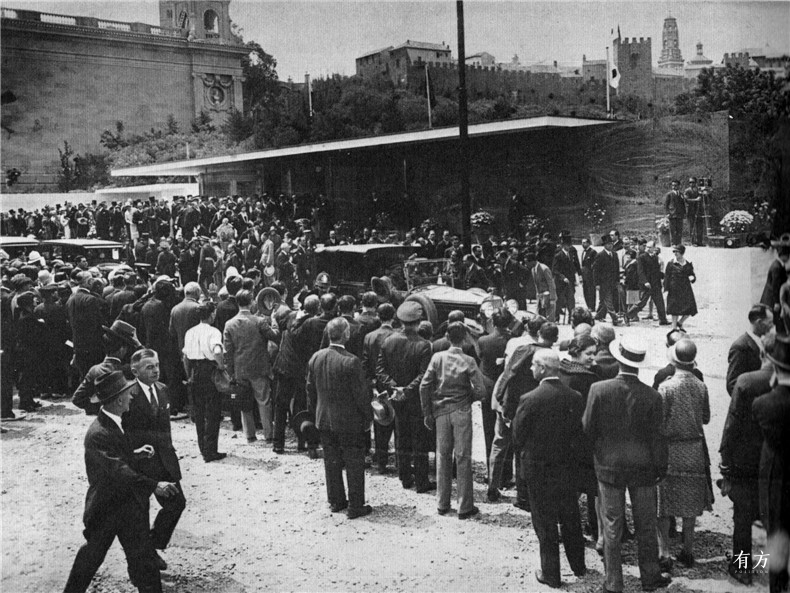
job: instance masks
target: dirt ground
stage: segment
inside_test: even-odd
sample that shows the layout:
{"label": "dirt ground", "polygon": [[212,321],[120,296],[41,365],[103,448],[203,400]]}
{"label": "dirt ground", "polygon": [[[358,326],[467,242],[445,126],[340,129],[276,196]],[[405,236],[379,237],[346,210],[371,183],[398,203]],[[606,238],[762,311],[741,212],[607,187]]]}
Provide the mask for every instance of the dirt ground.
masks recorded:
{"label": "dirt ground", "polygon": [[[486,503],[484,452],[479,407],[475,411],[475,499],[482,512],[477,518],[460,522],[455,514],[437,516],[435,496],[402,489],[397,477],[366,473],[367,500],[375,509],[370,516],[351,521],[343,513],[331,514],[327,505],[322,462],[296,453],[294,440],[288,441],[285,455],[275,455],[263,441],[251,445],[225,421],[220,434],[220,450],[229,453],[224,461],[205,464],[198,453],[194,427],[189,421],[173,422],[173,439],[180,456],[187,507],[164,557],[170,566],[162,575],[165,592],[341,591],[550,591],[535,580],[534,571],[539,567],[538,544],[529,515],[511,506],[516,492],[507,490],[502,502]],[[87,489],[81,441],[91,420],[65,400],[49,402],[22,421],[6,423],[2,441],[2,591],[6,593],[62,591],[75,553],[81,543],[83,501]],[[724,388],[727,348],[747,326],[746,315],[756,285],[761,287],[770,257],[753,250],[688,249],[687,256],[695,265],[699,279],[695,287],[700,313],[685,324],[699,348],[699,363],[710,392],[712,419],[706,430],[714,480],[718,477],[718,448],[729,399]],[[725,575],[725,554],[731,543],[732,504],[717,494],[714,510],[698,520],[695,568],[674,570],[670,591],[749,591],[767,588],[767,574],[753,588],[742,587]],[[94,593],[131,592],[122,551],[116,541],[89,590]],[[641,375],[649,383],[657,369],[665,365],[664,330],[653,321],[619,329],[617,334],[637,334],[648,345],[652,366]],[[563,556],[563,589],[576,592],[600,591],[604,569],[591,541],[587,541],[587,576],[576,579]],[[623,546],[626,591],[640,591],[635,544]],[[765,533],[754,527],[755,553],[765,545]],[[561,326],[561,339],[570,335],[569,326]]]}

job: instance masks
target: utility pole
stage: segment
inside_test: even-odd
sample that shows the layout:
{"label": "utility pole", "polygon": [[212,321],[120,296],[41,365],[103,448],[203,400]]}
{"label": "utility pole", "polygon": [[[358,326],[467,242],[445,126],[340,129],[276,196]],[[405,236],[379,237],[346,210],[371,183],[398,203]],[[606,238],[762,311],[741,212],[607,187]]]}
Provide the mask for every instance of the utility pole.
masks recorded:
{"label": "utility pole", "polygon": [[459,161],[461,188],[462,239],[465,253],[471,253],[471,204],[469,174],[468,122],[467,94],[465,64],[465,42],[464,23],[463,0],[457,0],[458,60],[459,84]]}

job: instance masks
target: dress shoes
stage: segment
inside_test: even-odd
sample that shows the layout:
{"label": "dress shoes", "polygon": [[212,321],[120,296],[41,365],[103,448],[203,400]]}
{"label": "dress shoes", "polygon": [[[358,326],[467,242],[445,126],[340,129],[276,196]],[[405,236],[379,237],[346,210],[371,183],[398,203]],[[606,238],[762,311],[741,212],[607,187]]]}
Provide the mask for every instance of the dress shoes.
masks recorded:
{"label": "dress shoes", "polygon": [[369,505],[365,505],[360,508],[350,508],[347,513],[348,519],[355,519],[366,516],[372,513],[372,507]]}
{"label": "dress shoes", "polygon": [[376,465],[378,474],[383,475],[387,475],[391,473],[391,470],[385,465],[387,464],[378,464],[377,467]]}
{"label": "dress shoes", "polygon": [[416,490],[417,493],[426,493],[437,489],[435,488],[437,487],[435,482],[429,482],[427,483],[417,487]]}
{"label": "dress shoes", "polygon": [[520,500],[518,500],[513,503],[513,506],[528,513],[531,513],[531,508],[528,502]]}
{"label": "dress shoes", "polygon": [[248,445],[249,444],[251,444],[257,442],[257,437],[249,437],[251,438],[247,438]]}
{"label": "dress shoes", "polygon": [[662,573],[668,573],[672,571],[673,565],[673,561],[671,557],[659,557],[659,568]]}
{"label": "dress shoes", "polygon": [[284,447],[276,446],[277,447],[273,447],[273,452],[276,454],[284,454],[285,450],[284,451]]}
{"label": "dress shoes", "polygon": [[695,563],[695,559],[693,555],[689,553],[682,549],[681,552],[677,554],[676,558],[678,562],[687,567],[692,567]]}
{"label": "dress shoes", "polygon": [[160,571],[164,571],[167,570],[167,564],[165,560],[163,559],[159,553],[155,551],[156,560],[157,566]]}
{"label": "dress shoes", "polygon": [[542,570],[539,569],[535,571],[535,576],[538,582],[542,584],[546,585],[552,588],[561,588],[561,582],[551,582],[544,577]]}
{"label": "dress shoes", "polygon": [[487,498],[488,502],[493,503],[494,503],[498,502],[501,498],[501,493],[497,490],[489,490],[487,493]]}
{"label": "dress shoes", "polygon": [[440,508],[437,508],[437,512],[440,516],[444,516],[451,512],[452,508],[448,508],[444,509]]}
{"label": "dress shoes", "polygon": [[222,452],[224,453],[217,452],[217,453],[207,456],[204,457],[204,461],[207,463],[221,460],[227,457],[227,453]]}
{"label": "dress shoes", "polygon": [[402,487],[405,489],[410,489],[414,486],[414,482],[410,480],[402,480]]}
{"label": "dress shoes", "polygon": [[308,458],[312,460],[315,460],[320,459],[319,451],[315,448],[309,448],[308,451]]}
{"label": "dress shoes", "polygon": [[672,580],[671,576],[667,575],[661,574],[656,580],[648,584],[642,583],[642,591],[651,592],[661,588],[665,588],[671,584]]}
{"label": "dress shoes", "polygon": [[728,572],[729,576],[736,580],[741,584],[747,586],[751,586],[752,584],[753,578],[751,574],[746,572],[739,572],[736,565],[731,562],[728,566]]}
{"label": "dress shoes", "polygon": [[343,501],[345,502],[330,505],[330,509],[332,513],[337,513],[342,511],[348,508],[348,501]]}
{"label": "dress shoes", "polygon": [[458,515],[459,520],[464,520],[472,517],[479,514],[479,507],[473,506],[470,510],[463,512],[459,512]]}

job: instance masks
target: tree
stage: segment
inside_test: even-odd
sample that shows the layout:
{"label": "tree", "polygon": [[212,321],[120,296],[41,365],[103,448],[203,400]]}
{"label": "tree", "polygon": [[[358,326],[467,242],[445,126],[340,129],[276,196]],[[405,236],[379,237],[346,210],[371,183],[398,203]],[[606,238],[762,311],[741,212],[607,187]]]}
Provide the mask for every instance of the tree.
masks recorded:
{"label": "tree", "polygon": [[242,59],[242,65],[244,80],[243,87],[244,103],[243,110],[245,114],[249,114],[269,102],[279,94],[279,84],[276,69],[277,62],[274,57],[266,53],[257,42],[248,42],[244,45],[249,49],[249,53]]}

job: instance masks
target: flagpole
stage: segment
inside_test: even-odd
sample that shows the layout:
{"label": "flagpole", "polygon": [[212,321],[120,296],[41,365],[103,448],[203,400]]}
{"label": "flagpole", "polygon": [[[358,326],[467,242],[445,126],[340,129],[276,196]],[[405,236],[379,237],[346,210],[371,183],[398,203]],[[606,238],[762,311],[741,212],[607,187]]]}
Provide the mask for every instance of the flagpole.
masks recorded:
{"label": "flagpole", "polygon": [[430,85],[428,69],[428,64],[426,61],[425,66],[426,93],[428,104],[428,126],[430,130],[432,127],[432,113],[431,102]]}
{"label": "flagpole", "polygon": [[606,110],[607,118],[611,118],[610,101],[610,79],[611,72],[609,60],[609,49],[607,45],[606,50]]}

